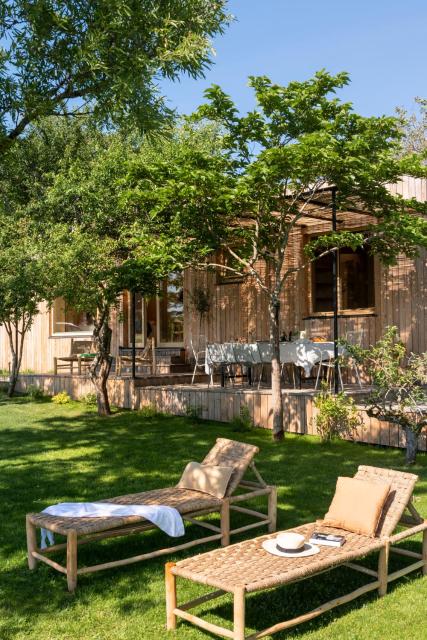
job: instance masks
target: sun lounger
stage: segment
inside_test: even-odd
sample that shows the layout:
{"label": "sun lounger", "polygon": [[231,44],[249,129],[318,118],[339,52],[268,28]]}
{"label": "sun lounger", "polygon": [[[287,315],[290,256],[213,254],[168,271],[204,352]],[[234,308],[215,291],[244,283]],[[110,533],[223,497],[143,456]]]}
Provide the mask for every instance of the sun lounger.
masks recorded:
{"label": "sun lounger", "polygon": [[[124,559],[78,568],[77,563],[77,545],[93,541],[135,533],[156,528],[143,518],[137,516],[93,518],[77,518],[54,516],[41,513],[27,514],[27,543],[29,568],[34,569],[40,560],[66,575],[69,591],[75,591],[78,575],[133,563],[191,547],[203,543],[221,539],[222,546],[229,545],[230,536],[258,526],[267,526],[269,531],[275,531],[276,523],[276,488],[266,484],[255,467],[253,459],[258,451],[256,446],[222,438],[218,438],[216,442],[201,464],[232,467],[233,469],[224,499],[219,499],[203,492],[173,487],[154,490],[112,498],[104,501],[119,504],[146,505],[163,505],[176,508],[187,522],[198,525],[209,530],[210,535],[177,545]],[[37,541],[37,528],[42,528],[67,537],[66,542],[43,549],[39,548]],[[268,496],[268,515],[237,505],[260,496]],[[241,512],[255,518],[255,522],[230,530],[230,511]],[[48,557],[51,553],[66,549],[67,556],[66,567]],[[216,512],[220,514],[220,522],[219,526],[211,522],[206,522],[196,519],[200,516]],[[242,479],[249,467],[252,471],[256,480],[250,481]]]}
{"label": "sun lounger", "polygon": [[[277,557],[264,550],[262,543],[273,535],[262,536],[174,563],[167,563],[166,571],[167,629],[175,629],[178,616],[216,635],[237,640],[254,640],[294,626],[314,618],[338,605],[346,603],[372,590],[377,590],[380,596],[385,596],[388,583],[418,569],[427,575],[427,520],[423,520],[412,504],[412,493],[417,479],[416,475],[391,470],[365,466],[360,466],[355,478],[370,480],[383,480],[391,483],[391,489],[383,509],[375,537],[370,537],[328,527],[328,533],[345,535],[346,541],[342,547],[320,547],[320,553],[307,557]],[[247,593],[257,592],[299,581],[332,569],[339,566],[345,566],[372,577],[371,582],[345,595],[330,601],[303,615],[274,625],[249,636],[245,636],[245,597]],[[219,597],[226,593],[232,593],[234,598],[234,625],[232,629],[213,624],[191,613],[190,609]],[[178,606],[176,596],[176,581],[177,577],[213,587],[214,591]],[[422,553],[393,546],[397,542],[423,532]],[[412,564],[389,574],[388,560],[391,551],[412,559]],[[373,552],[380,552],[377,572],[354,562]],[[302,534],[308,539],[320,526],[318,522],[297,527],[291,530]],[[403,526],[407,529],[395,534],[397,525]]]}

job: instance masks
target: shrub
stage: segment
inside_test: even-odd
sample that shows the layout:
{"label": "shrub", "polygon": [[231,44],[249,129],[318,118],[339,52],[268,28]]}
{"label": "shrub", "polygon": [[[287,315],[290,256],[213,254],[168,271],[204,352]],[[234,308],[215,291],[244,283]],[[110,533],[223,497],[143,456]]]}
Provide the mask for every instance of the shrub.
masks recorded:
{"label": "shrub", "polygon": [[68,393],[65,390],[58,393],[52,397],[52,402],[59,405],[68,404],[71,400],[71,399]]}
{"label": "shrub", "polygon": [[366,401],[366,411],[369,416],[395,424],[399,425],[405,434],[406,456],[407,465],[415,463],[418,446],[418,439],[422,432],[427,426],[427,395],[425,386],[427,382],[427,353],[407,355],[406,347],[400,338],[398,328],[394,326],[386,327],[383,337],[376,344],[368,349],[355,349],[353,354],[364,366],[372,379],[372,390]]}
{"label": "shrub", "polygon": [[153,404],[148,404],[140,409],[139,412],[140,416],[144,418],[154,418],[160,415],[162,415]]}
{"label": "shrub", "polygon": [[95,406],[97,405],[97,401],[96,394],[92,392],[90,392],[83,396],[81,397],[80,401],[87,406]]}
{"label": "shrub", "polygon": [[341,392],[335,395],[330,392],[326,384],[323,383],[321,393],[315,397],[314,405],[318,412],[313,421],[323,443],[328,442],[335,438],[352,437],[355,429],[363,424],[363,422],[356,405],[354,399]]}
{"label": "shrub", "polygon": [[45,398],[45,394],[43,390],[39,387],[35,385],[29,385],[26,390],[26,394],[32,401],[36,401],[41,400]]}
{"label": "shrub", "polygon": [[242,405],[240,408],[239,414],[230,421],[230,425],[233,431],[238,432],[247,432],[253,429],[255,425],[252,420],[249,409],[247,405]]}
{"label": "shrub", "polygon": [[191,422],[197,423],[201,421],[202,417],[203,409],[203,407],[199,405],[200,406],[190,406],[186,407],[185,415],[189,420]]}

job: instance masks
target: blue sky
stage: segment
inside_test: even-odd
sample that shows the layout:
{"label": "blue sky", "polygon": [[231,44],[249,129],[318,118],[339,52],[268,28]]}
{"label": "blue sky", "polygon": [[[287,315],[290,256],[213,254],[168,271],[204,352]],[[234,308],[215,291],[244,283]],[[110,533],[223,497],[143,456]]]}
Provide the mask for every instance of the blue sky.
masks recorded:
{"label": "blue sky", "polygon": [[202,80],[183,79],[178,83],[164,84],[162,88],[173,106],[181,113],[190,113],[203,101],[203,90],[215,82],[232,96],[241,110],[245,111],[254,107],[252,95],[246,84],[248,75],[266,75],[279,84],[285,84],[292,80],[308,79],[317,69],[324,68],[332,72],[347,70],[351,75],[351,85],[340,93],[343,99],[352,101],[357,111],[364,115],[392,114],[396,105],[403,105],[412,110],[414,96],[427,97],[426,75],[427,69],[427,0],[230,0],[229,9],[236,17],[235,22],[214,43],[216,51],[215,63]]}

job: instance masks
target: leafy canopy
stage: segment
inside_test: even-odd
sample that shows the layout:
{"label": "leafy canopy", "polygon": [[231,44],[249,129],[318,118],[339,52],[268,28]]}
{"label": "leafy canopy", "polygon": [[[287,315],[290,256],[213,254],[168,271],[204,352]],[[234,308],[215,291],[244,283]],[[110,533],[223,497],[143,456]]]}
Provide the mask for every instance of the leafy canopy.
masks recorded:
{"label": "leafy canopy", "polygon": [[160,78],[176,79],[182,72],[197,78],[211,62],[211,38],[221,32],[230,19],[225,10],[226,0],[165,0],[161,2],[117,0],[7,0],[0,4],[0,35],[2,46],[0,53],[0,150],[5,148],[24,131],[28,124],[43,116],[68,114],[78,109],[82,103],[89,105],[97,121],[107,125],[134,126],[150,130],[171,114],[157,86]]}
{"label": "leafy canopy", "polygon": [[[307,260],[313,260],[319,249],[326,250],[341,246],[357,247],[365,243],[386,262],[391,263],[399,252],[415,255],[420,245],[427,245],[427,224],[425,219],[412,213],[426,213],[426,204],[394,196],[387,188],[388,184],[397,182],[408,165],[396,158],[401,139],[400,122],[394,117],[364,117],[354,112],[351,104],[340,100],[334,94],[350,81],[347,73],[332,75],[325,71],[319,71],[309,80],[281,86],[275,84],[267,77],[250,77],[249,84],[254,90],[258,108],[241,117],[231,98],[216,85],[206,91],[208,102],[200,107],[191,119],[215,122],[223,131],[224,155],[233,171],[235,182],[228,209],[230,215],[228,233],[222,239],[222,243],[233,257],[239,269],[255,276],[266,291],[274,287],[276,296],[287,278],[294,270],[283,273],[284,255],[290,235],[305,214],[313,210],[330,218],[331,203],[323,198],[323,204],[318,202],[325,188],[335,185],[338,211],[358,210],[371,212],[372,221],[363,234],[349,230],[323,233],[315,245],[308,245]],[[276,276],[273,285],[268,285],[257,273],[255,265],[260,258],[270,264]],[[412,158],[411,171],[423,175],[426,169]],[[224,225],[217,225],[218,229],[224,232]]]}

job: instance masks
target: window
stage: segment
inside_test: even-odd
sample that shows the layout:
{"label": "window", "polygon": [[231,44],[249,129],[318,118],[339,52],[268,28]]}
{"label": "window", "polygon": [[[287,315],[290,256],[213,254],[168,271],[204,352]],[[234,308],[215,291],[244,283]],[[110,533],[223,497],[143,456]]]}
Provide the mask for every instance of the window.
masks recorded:
{"label": "window", "polygon": [[70,334],[77,333],[92,334],[93,330],[93,318],[92,314],[75,310],[66,304],[63,298],[57,298],[54,302],[52,309],[52,334]]}
{"label": "window", "polygon": [[161,282],[161,294],[159,298],[160,342],[164,344],[181,344],[184,340],[183,332],[184,328],[184,303],[183,272],[174,272]]}
{"label": "window", "polygon": [[[373,258],[364,248],[359,248],[355,251],[349,248],[339,249],[338,274],[338,306],[340,311],[370,308],[374,306],[374,269]],[[329,254],[315,261],[312,267],[312,312],[329,312],[333,310],[333,287],[332,270],[333,256]]]}

